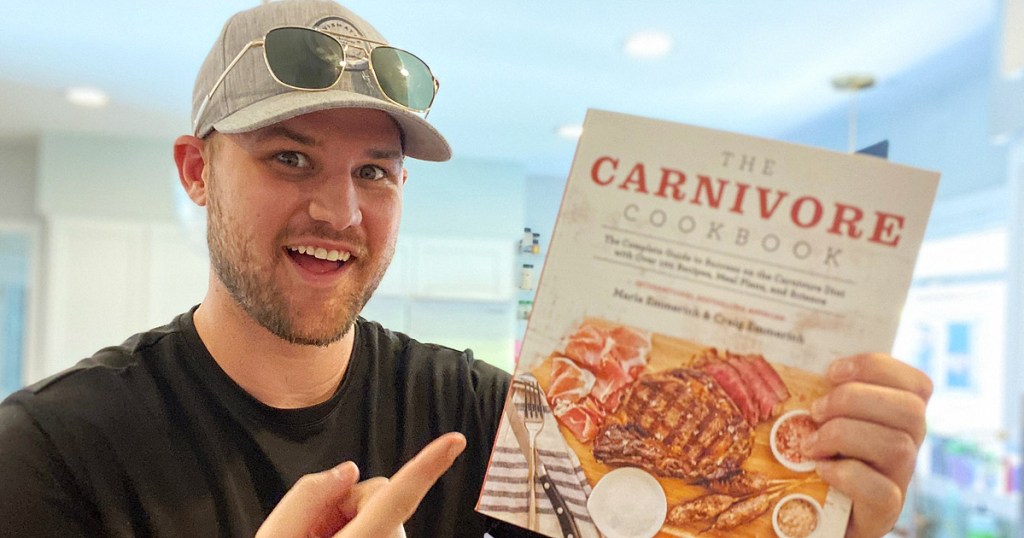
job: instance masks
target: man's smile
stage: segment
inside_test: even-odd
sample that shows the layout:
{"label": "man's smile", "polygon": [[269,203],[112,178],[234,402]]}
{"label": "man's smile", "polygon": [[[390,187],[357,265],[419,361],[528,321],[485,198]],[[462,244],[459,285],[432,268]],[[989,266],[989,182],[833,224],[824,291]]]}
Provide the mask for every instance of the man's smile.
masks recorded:
{"label": "man's smile", "polygon": [[347,251],[329,250],[323,247],[305,246],[289,246],[287,250],[303,255],[312,256],[319,260],[340,261],[345,262],[350,258],[351,253]]}
{"label": "man's smile", "polygon": [[345,250],[330,249],[309,245],[291,246],[286,247],[287,254],[299,267],[315,274],[326,274],[339,269],[352,258],[352,252]]}

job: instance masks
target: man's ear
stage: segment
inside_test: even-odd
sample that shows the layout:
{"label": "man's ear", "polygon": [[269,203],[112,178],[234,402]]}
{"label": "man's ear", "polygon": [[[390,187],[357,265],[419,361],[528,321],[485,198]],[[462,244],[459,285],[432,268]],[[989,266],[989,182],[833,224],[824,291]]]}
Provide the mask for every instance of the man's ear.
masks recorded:
{"label": "man's ear", "polygon": [[174,157],[177,167],[180,181],[186,193],[193,202],[200,206],[205,206],[207,202],[207,188],[205,172],[207,164],[204,149],[207,141],[191,135],[184,135],[177,138],[174,143]]}

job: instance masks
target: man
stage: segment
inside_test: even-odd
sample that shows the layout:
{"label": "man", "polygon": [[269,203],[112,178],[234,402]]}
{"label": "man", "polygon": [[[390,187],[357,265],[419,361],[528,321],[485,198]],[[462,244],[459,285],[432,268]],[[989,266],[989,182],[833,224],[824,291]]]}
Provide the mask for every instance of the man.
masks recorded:
{"label": "man", "polygon": [[[509,382],[509,375],[458,351],[415,341],[357,317],[383,275],[395,248],[405,178],[404,156],[445,161],[451,153],[442,136],[423,119],[438,87],[427,67],[412,54],[389,47],[370,25],[339,5],[321,0],[300,0],[266,4],[231,18],[196,78],[192,134],[175,140],[174,154],[183,187],[194,202],[207,207],[211,266],[209,288],[202,304],[168,324],[101,351],[73,368],[16,393],[0,406],[0,534],[16,536],[62,535],[401,536],[403,520],[408,536],[528,536],[473,512]],[[931,390],[926,376],[884,355],[864,355],[835,362],[829,374],[838,386],[813,407],[820,434],[803,448],[808,457],[823,460],[817,472],[855,501],[849,536],[878,536],[894,526],[924,433],[924,407]]]}

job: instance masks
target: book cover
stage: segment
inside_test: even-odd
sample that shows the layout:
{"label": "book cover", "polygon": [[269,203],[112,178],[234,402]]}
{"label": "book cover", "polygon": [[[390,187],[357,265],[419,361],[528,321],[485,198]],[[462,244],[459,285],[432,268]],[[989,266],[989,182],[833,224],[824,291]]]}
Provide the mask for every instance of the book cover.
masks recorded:
{"label": "book cover", "polygon": [[648,538],[654,536],[840,537],[844,534],[851,502],[820,479],[798,451],[800,440],[816,426],[807,413],[812,401],[829,390],[823,374],[832,359],[866,351],[890,351],[938,183],[938,173],[901,166],[870,155],[847,154],[743,135],[592,109],[587,115],[555,226],[477,510],[551,537]]}

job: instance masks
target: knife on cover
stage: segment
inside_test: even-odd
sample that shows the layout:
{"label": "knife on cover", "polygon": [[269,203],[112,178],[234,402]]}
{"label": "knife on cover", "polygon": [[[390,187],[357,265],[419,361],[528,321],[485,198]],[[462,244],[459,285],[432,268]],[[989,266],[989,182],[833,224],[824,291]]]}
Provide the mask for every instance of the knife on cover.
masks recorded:
{"label": "knife on cover", "polygon": [[[578,538],[580,534],[574,519],[567,506],[564,499],[558,491],[550,478],[542,461],[537,457],[536,462],[536,475],[542,487],[552,504],[565,538]],[[509,419],[508,421],[521,450],[528,460],[531,449],[530,437],[519,411],[514,405],[509,405],[506,415]]]}

